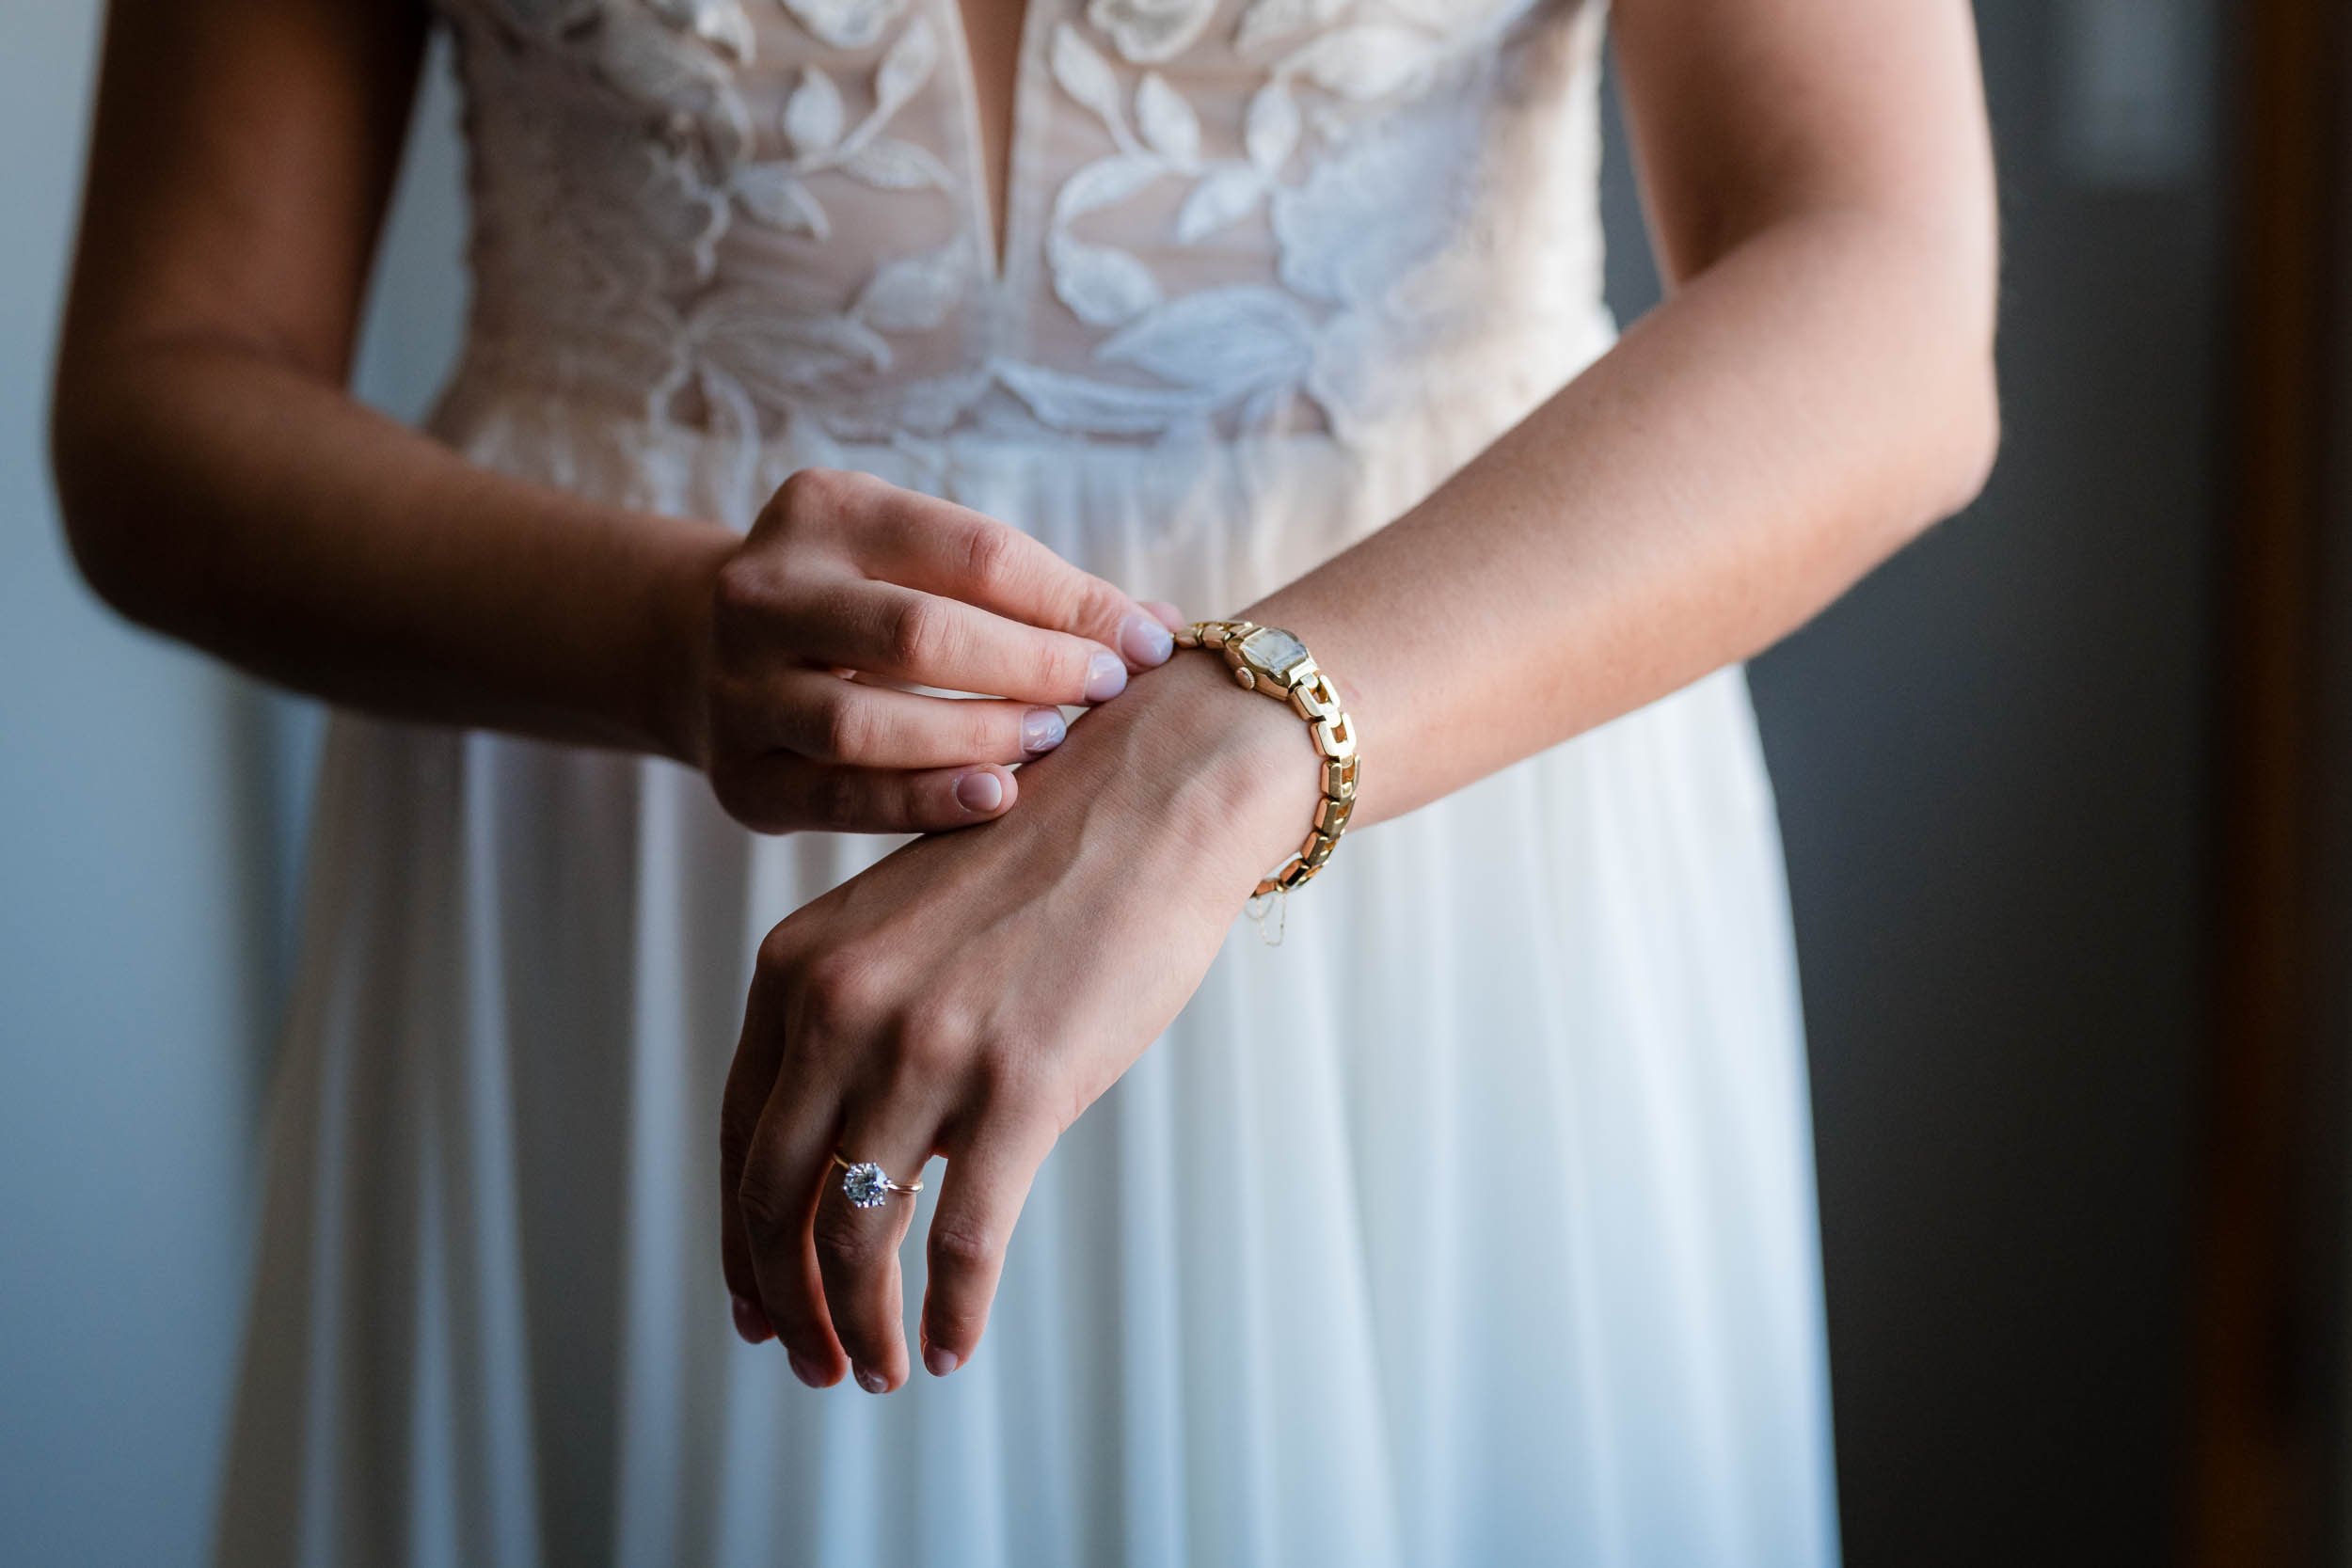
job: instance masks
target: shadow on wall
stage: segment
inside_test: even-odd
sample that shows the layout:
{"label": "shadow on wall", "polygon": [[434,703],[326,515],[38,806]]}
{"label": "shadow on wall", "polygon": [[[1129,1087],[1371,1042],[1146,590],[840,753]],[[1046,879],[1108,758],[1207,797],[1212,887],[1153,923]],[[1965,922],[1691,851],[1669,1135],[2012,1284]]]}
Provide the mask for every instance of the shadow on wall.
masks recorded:
{"label": "shadow on wall", "polygon": [[[1810,1038],[1844,1545],[1853,1564],[2177,1561],[2185,1400],[2190,1156],[2203,946],[2201,872],[2217,489],[2220,179],[2211,134],[2222,54],[2208,0],[1982,0],[1976,6],[2003,175],[2005,450],[1987,493],[1751,668],[1786,834]],[[1619,135],[1607,184],[1613,302],[1626,321],[1657,297]]]}
{"label": "shadow on wall", "polygon": [[[52,150],[0,163],[0,1558],[47,1565],[204,1562],[244,1295],[270,1047],[283,998],[316,712],[114,619],[85,590],[69,562],[46,479],[47,384],[77,196],[79,150],[58,148],[58,128],[86,124],[102,5],[68,0],[12,13],[0,60],[0,146]],[[397,414],[420,412],[456,340],[458,201],[453,96],[437,79],[426,103],[363,358],[362,393]]]}

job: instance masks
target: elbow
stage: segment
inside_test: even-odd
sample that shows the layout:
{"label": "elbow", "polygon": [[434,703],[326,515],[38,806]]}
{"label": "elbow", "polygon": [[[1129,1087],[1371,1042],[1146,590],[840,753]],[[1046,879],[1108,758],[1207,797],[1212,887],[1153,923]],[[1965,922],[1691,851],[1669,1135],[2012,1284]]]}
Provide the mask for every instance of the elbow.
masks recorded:
{"label": "elbow", "polygon": [[1987,487],[1997,461],[2002,436],[1997,372],[1990,342],[1969,356],[1952,378],[1952,391],[1934,436],[1929,469],[1929,523],[1953,515],[1975,502]]}
{"label": "elbow", "polygon": [[1942,397],[1927,401],[1938,412],[1930,481],[1931,522],[1953,515],[1975,502],[1987,487],[1996,465],[2002,441],[1997,346],[2000,296],[1998,240],[1992,218],[1960,224],[1956,237],[1936,248],[1947,261],[1944,289],[1926,313],[1944,324],[1939,335]]}
{"label": "elbow", "polygon": [[135,597],[120,530],[97,499],[96,457],[88,420],[75,404],[71,394],[61,388],[53,395],[49,412],[47,454],[58,515],[70,558],[85,584],[103,602],[121,612],[126,599]]}
{"label": "elbow", "polygon": [[1935,242],[1910,250],[1915,262],[1902,314],[1913,329],[1890,334],[1884,341],[1908,344],[1890,366],[1889,404],[1909,425],[1911,508],[1920,531],[1964,510],[1982,495],[1995,468],[2003,436],[1997,356],[1998,279],[1989,236],[1970,236],[1973,243]]}
{"label": "elbow", "polygon": [[48,412],[47,454],[59,518],[70,557],[83,581],[102,602],[135,624],[155,626],[155,590],[137,536],[135,511],[127,495],[119,421],[109,419],[99,377],[60,369],[53,383]]}
{"label": "elbow", "polygon": [[1990,219],[1938,208],[1920,214],[1876,214],[1870,221],[1871,272],[1883,308],[1856,323],[1858,350],[1870,364],[1875,398],[1883,413],[1898,510],[1915,533],[1968,508],[1988,487],[2003,437],[1996,350],[2000,291],[1997,239]]}

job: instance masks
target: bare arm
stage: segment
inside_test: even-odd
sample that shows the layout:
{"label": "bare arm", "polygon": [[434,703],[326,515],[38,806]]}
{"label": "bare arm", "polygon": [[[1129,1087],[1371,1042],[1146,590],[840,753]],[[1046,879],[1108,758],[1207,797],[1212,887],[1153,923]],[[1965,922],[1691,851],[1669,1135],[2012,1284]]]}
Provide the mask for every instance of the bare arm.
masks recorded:
{"label": "bare arm", "polygon": [[[79,245],[54,396],[53,459],[72,547],[88,580],[121,612],[292,688],[390,714],[663,753],[708,769],[723,804],[752,827],[901,830],[957,826],[1009,810],[1019,787],[1009,767],[1059,743],[1059,705],[1104,700],[1168,650],[1155,616],[999,521],[860,476],[809,470],[779,490],[747,538],[718,523],[630,511],[483,469],[345,395],[358,315],[413,94],[426,26],[416,0],[213,0],[205,6],[123,4],[110,15]],[[888,680],[997,695],[996,702],[952,701],[889,689]]]}
{"label": "bare arm", "polygon": [[378,227],[400,154],[426,30],[414,1],[219,0],[206,7],[119,5],[109,18],[79,245],[55,387],[53,456],[72,546],[90,582],[123,613],[297,689],[410,716],[501,725],[565,738],[673,751],[661,674],[679,668],[683,627],[662,624],[659,585],[726,546],[724,530],[610,508],[471,467],[437,444],[357,404],[342,391]]}
{"label": "bare arm", "polygon": [[1998,437],[1992,354],[1996,288],[1995,200],[1969,9],[1958,0],[1880,7],[1843,0],[1619,0],[1615,12],[1626,101],[1671,297],[1610,352],[1399,521],[1246,611],[1250,618],[1296,628],[1343,687],[1370,752],[1355,822],[1393,816],[1760,650],[1805,620],[1921,529],[1963,505],[1981,485]]}

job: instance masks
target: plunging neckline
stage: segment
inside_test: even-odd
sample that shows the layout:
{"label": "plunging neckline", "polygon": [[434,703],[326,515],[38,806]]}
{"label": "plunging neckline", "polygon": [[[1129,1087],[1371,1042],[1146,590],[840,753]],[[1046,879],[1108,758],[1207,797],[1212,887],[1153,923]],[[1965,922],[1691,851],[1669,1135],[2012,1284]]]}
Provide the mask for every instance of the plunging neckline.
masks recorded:
{"label": "plunging neckline", "polygon": [[[960,130],[965,145],[966,179],[981,264],[991,286],[1001,286],[1018,252],[1017,243],[1024,237],[1025,145],[1033,116],[1025,112],[1035,44],[1034,31],[1050,0],[1025,0],[1018,27],[1008,100],[1003,190],[998,192],[988,166],[987,128],[981,118],[979,71],[970,45],[962,0],[938,0],[950,45],[952,67],[961,97]],[[997,219],[1000,195],[1004,220]]]}

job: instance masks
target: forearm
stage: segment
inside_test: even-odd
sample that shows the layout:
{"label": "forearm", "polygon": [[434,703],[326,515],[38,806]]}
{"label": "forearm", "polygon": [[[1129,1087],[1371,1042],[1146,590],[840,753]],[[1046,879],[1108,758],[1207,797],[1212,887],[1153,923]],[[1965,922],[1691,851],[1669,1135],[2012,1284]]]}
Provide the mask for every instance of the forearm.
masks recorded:
{"label": "forearm", "polygon": [[690,629],[680,610],[738,537],[720,526],[628,511],[488,471],[344,396],[336,387],[252,345],[193,339],[112,347],[60,374],[55,430],[56,467],[76,555],[95,587],[123,613],[297,690],[389,714],[677,755],[688,747],[677,722]]}
{"label": "forearm", "polygon": [[1852,214],[1780,223],[1727,255],[1625,335],[1619,343],[1402,518],[1240,613],[1298,631],[1334,679],[1358,721],[1367,759],[1356,824],[1406,812],[1756,652],[1803,622],[1928,523],[1962,506],[1981,482],[1995,438],[1990,354],[1990,288],[1928,250],[1934,236]]}

